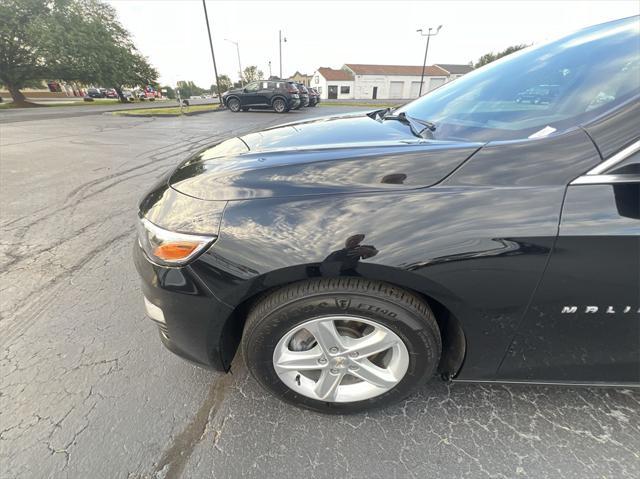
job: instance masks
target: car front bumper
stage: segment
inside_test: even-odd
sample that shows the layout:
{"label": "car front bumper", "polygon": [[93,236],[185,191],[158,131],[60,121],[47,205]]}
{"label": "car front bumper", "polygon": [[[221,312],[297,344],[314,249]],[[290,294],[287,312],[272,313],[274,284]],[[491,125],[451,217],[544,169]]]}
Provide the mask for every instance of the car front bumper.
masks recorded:
{"label": "car front bumper", "polygon": [[289,104],[289,108],[292,109],[296,109],[299,105],[300,107],[301,103],[300,99],[291,99]]}
{"label": "car front bumper", "polygon": [[234,351],[224,351],[224,344],[236,344],[232,341],[225,341],[225,335],[231,333],[224,330],[223,326],[232,312],[232,308],[217,299],[190,267],[175,268],[159,266],[151,262],[136,241],[133,254],[136,268],[141,278],[146,312],[158,327],[163,344],[173,353],[198,364],[215,370],[228,371]]}

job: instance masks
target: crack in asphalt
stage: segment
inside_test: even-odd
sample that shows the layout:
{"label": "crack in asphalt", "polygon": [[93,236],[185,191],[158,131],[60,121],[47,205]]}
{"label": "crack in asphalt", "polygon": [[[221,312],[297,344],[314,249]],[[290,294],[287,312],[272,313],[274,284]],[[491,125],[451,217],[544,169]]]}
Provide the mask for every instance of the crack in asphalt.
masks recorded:
{"label": "crack in asphalt", "polygon": [[181,477],[183,470],[195,448],[202,440],[205,435],[208,424],[217,422],[217,414],[220,410],[228,391],[234,380],[234,375],[229,372],[216,381],[210,386],[207,396],[191,420],[182,431],[173,438],[170,444],[165,450],[152,472],[152,477],[159,479],[177,479]]}
{"label": "crack in asphalt", "polygon": [[[95,258],[97,254],[106,250],[118,242],[122,240],[131,238],[136,228],[132,227],[122,233],[110,238],[106,241],[99,244],[81,257],[81,258],[68,268],[64,269],[39,286],[37,290],[32,292],[33,295],[45,293],[54,286],[64,277],[70,277],[84,267],[91,259]],[[22,321],[15,322],[14,327],[8,326],[5,330],[0,345],[3,347],[17,336],[24,333],[31,323],[30,319],[35,318],[42,308],[36,308],[36,311],[30,315],[26,314]],[[9,316],[17,316],[24,312],[30,308],[38,305],[40,301],[34,301],[30,303],[25,303],[10,312]],[[6,321],[5,317],[3,314],[0,318],[0,323]],[[46,307],[46,300],[44,303],[43,307]]]}

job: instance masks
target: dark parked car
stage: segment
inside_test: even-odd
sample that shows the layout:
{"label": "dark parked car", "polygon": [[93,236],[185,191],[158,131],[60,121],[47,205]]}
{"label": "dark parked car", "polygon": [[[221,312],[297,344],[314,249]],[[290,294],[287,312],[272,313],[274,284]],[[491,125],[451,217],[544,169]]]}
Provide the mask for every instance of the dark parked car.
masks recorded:
{"label": "dark parked car", "polygon": [[91,98],[103,98],[104,94],[100,89],[96,88],[88,88],[85,96]]}
{"label": "dark parked car", "polygon": [[243,88],[229,90],[223,94],[223,102],[232,112],[247,111],[252,108],[261,109],[272,109],[278,113],[283,113],[299,107],[300,101],[299,90],[288,82],[284,81],[272,81],[263,80],[250,83]]}
{"label": "dark parked car", "polygon": [[[193,361],[218,370],[229,370],[240,341],[246,364],[257,381],[276,396],[297,405],[324,412],[349,413],[398,401],[435,375],[453,382],[530,382],[640,386],[640,172],[639,18],[635,17],[587,28],[567,37],[480,68],[396,110],[382,110],[287,124],[223,141],[187,159],[150,191],[140,204],[135,263],[140,274],[147,314],[159,325],[161,339],[169,349]],[[527,108],[516,102],[518,92],[553,81],[561,92],[552,104]]]}
{"label": "dark parked car", "polygon": [[135,99],[134,94],[131,90],[123,90],[122,92],[123,96],[127,102],[134,102]]}
{"label": "dark parked car", "polygon": [[519,103],[522,102],[526,102],[535,104],[546,103],[550,103],[557,97],[559,88],[558,85],[540,85],[528,89],[522,92],[517,95],[515,101]]}
{"label": "dark parked car", "polygon": [[299,91],[300,103],[296,109],[300,109],[301,107],[305,107],[309,106],[310,96],[307,87],[301,83],[290,81],[289,83],[296,87]]}
{"label": "dark parked car", "polygon": [[309,97],[309,106],[314,106],[312,107],[318,106],[316,105],[320,103],[320,96],[318,92],[318,91],[313,88],[308,87]]}

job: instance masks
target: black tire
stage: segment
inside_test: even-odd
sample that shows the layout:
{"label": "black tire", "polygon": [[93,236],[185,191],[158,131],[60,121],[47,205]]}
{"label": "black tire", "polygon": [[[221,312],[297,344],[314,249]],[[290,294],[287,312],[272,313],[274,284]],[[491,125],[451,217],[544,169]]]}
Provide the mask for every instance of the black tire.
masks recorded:
{"label": "black tire", "polygon": [[229,110],[235,113],[240,111],[241,109],[240,101],[236,98],[230,98],[227,102],[227,106]]}
{"label": "black tire", "polygon": [[[277,290],[264,298],[250,311],[244,329],[242,347],[244,359],[253,377],[265,388],[281,399],[297,406],[325,413],[348,414],[387,406],[401,400],[434,375],[440,358],[442,346],[440,332],[433,314],[425,301],[413,294],[386,283],[357,278],[337,278],[333,279],[316,279],[293,284]],[[382,394],[369,399],[352,402],[328,402],[308,397],[293,390],[282,381],[276,372],[273,362],[274,351],[280,339],[295,327],[311,319],[332,315],[349,315],[379,323],[393,332],[402,340],[409,353],[409,366],[404,376],[395,386]]]}
{"label": "black tire", "polygon": [[288,111],[288,109],[285,100],[281,98],[277,98],[273,100],[272,106],[273,108],[276,113],[284,113]]}

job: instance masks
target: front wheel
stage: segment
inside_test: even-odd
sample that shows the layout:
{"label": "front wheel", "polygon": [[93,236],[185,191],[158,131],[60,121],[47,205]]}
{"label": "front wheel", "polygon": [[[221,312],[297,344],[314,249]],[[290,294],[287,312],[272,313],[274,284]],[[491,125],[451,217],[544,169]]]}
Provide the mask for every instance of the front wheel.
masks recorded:
{"label": "front wheel", "polygon": [[267,389],[281,399],[298,406],[326,413],[354,413],[391,404],[404,398],[434,374],[441,354],[441,337],[436,321],[426,302],[413,294],[388,284],[357,278],[338,278],[313,280],[294,284],[273,292],[253,308],[247,320],[242,340],[244,358],[252,375]]}
{"label": "front wheel", "polygon": [[237,98],[232,98],[228,100],[227,105],[229,109],[233,112],[239,112],[241,108],[240,102]]}

